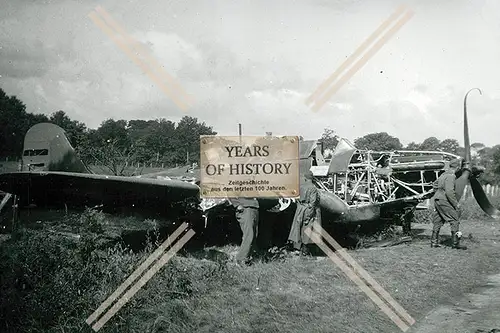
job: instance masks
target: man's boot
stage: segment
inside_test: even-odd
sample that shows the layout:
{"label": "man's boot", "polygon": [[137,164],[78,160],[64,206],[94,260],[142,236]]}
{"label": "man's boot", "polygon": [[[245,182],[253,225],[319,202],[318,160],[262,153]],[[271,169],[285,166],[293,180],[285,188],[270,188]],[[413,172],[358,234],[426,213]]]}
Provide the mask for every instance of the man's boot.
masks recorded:
{"label": "man's boot", "polygon": [[305,244],[302,244],[300,252],[300,255],[303,257],[309,257],[311,256],[311,252],[309,247]]}
{"label": "man's boot", "polygon": [[460,245],[460,243],[461,233],[459,232],[454,232],[456,233],[452,233],[452,248],[456,249],[460,249],[465,250],[468,248],[466,246]]}
{"label": "man's boot", "polygon": [[442,246],[439,243],[439,230],[434,230],[432,231],[431,240],[431,247],[434,248],[439,248]]}

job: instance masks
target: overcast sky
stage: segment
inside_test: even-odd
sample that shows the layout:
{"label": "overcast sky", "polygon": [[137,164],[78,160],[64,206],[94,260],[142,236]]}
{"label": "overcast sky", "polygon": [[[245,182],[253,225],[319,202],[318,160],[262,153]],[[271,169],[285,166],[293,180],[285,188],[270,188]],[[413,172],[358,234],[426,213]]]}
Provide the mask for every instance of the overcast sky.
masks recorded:
{"label": "overcast sky", "polygon": [[[237,135],[238,123],[243,123],[243,135],[264,135],[266,131],[285,135],[302,135],[306,138],[318,138],[327,126],[351,140],[368,133],[384,131],[399,138],[402,142],[421,141],[430,136],[442,139],[453,137],[463,142],[462,125],[463,96],[469,88],[480,87],[484,93],[473,92],[468,99],[471,141],[492,145],[500,143],[500,30],[500,0],[417,0],[404,2],[393,0],[277,0],[229,1],[103,0],[99,1],[39,0],[0,0],[0,87],[10,95],[17,95],[26,105],[29,112],[49,114],[60,109],[91,127],[97,127],[104,119],[152,119],[162,117],[176,121],[185,115],[197,116],[223,135]],[[311,111],[303,101],[403,2],[415,11],[413,18],[317,113]],[[193,107],[184,112],[90,20],[88,13],[98,5],[102,6],[136,39],[146,44],[151,53],[196,101]]]}

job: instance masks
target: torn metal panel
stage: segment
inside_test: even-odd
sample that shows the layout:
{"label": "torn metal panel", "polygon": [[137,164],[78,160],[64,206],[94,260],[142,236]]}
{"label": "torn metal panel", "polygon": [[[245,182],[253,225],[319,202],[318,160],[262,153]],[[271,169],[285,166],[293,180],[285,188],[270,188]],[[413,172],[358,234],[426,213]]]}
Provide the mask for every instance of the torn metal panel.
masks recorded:
{"label": "torn metal panel", "polygon": [[355,146],[346,139],[342,138],[338,143],[332,156],[329,167],[328,173],[336,173],[347,172],[352,157],[357,150]]}
{"label": "torn metal panel", "polygon": [[318,141],[316,140],[306,140],[304,141],[299,141],[299,159],[306,159],[310,157],[312,153],[316,148]]}

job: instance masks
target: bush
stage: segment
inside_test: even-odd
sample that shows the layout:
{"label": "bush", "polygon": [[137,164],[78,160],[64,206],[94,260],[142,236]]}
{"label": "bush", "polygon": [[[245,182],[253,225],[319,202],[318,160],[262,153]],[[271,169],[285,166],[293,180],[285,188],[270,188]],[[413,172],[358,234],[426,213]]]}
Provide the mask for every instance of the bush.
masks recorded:
{"label": "bush", "polygon": [[[2,244],[0,250],[0,332],[67,332],[82,331],[93,332],[84,321],[140,264],[157,246],[149,243],[145,250],[135,253],[119,244],[109,248],[103,248],[100,242],[102,227],[106,222],[103,213],[87,210],[79,220],[81,227],[80,239],[61,233],[56,233],[46,228],[35,230],[22,229],[14,233],[10,239]],[[148,309],[154,309],[163,303],[170,309],[171,315],[168,319],[171,330],[189,325],[189,319],[179,306],[179,301],[185,298],[195,297],[211,288],[208,283],[215,287],[228,282],[228,277],[225,267],[211,262],[196,265],[185,263],[191,259],[174,257],[102,328],[99,332],[115,332],[144,331],[156,329],[161,325],[160,315],[152,315]]]}

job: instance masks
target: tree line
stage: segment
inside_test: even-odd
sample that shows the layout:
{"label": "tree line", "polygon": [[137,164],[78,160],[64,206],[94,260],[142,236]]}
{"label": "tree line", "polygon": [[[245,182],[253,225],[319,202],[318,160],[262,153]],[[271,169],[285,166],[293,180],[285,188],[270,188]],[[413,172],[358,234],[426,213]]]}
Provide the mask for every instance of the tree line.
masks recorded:
{"label": "tree line", "polygon": [[[183,165],[199,161],[199,135],[217,135],[213,128],[193,117],[185,116],[177,123],[163,118],[154,120],[121,120],[108,119],[103,121],[97,129],[88,128],[84,123],[72,119],[62,110],[57,111],[48,116],[43,114],[34,114],[26,111],[26,105],[15,96],[9,96],[0,87],[0,157],[19,158],[23,145],[24,136],[30,127],[41,122],[52,122],[65,130],[71,143],[84,162],[89,165],[106,165],[115,174],[122,174],[124,165],[137,163],[148,164],[152,162],[166,166]],[[442,141],[435,137],[429,137],[420,143],[412,142],[404,147],[398,138],[392,136],[385,132],[367,134],[355,139],[353,143],[357,148],[377,151],[386,150],[419,150],[442,151],[463,156],[464,150],[456,139],[447,138]],[[485,167],[486,171],[482,177],[483,183],[500,184],[500,145],[488,147],[481,143],[473,143],[471,147],[473,151],[473,161]],[[339,138],[331,128],[326,128],[320,140],[325,148],[331,151],[335,148]]]}
{"label": "tree line", "polygon": [[[458,140],[451,138],[440,140],[436,137],[431,137],[427,138],[420,143],[412,142],[405,146],[401,143],[399,139],[390,135],[386,132],[380,132],[376,133],[371,133],[355,139],[353,143],[358,149],[378,151],[406,150],[419,151],[442,151],[458,155],[464,157],[465,148],[460,146]],[[472,163],[478,165],[485,167],[485,171],[481,176],[480,180],[485,184],[495,185],[500,184],[500,144],[489,147],[481,143],[477,142],[471,144]],[[333,150],[340,138],[336,135],[334,130],[326,127],[320,140],[326,149]]]}
{"label": "tree line", "polygon": [[97,164],[112,164],[118,160],[120,165],[153,162],[167,166],[198,162],[200,149],[199,140],[199,135],[217,135],[213,128],[193,117],[185,116],[177,123],[163,118],[154,120],[121,120],[108,119],[102,122],[97,129],[88,128],[84,123],[72,119],[62,110],[57,111],[48,116],[41,114],[33,114],[26,111],[26,105],[15,96],[9,96],[0,87],[0,157],[19,158],[23,145],[24,136],[30,127],[40,122],[52,122],[65,130],[72,145],[85,163],[90,165]]}

